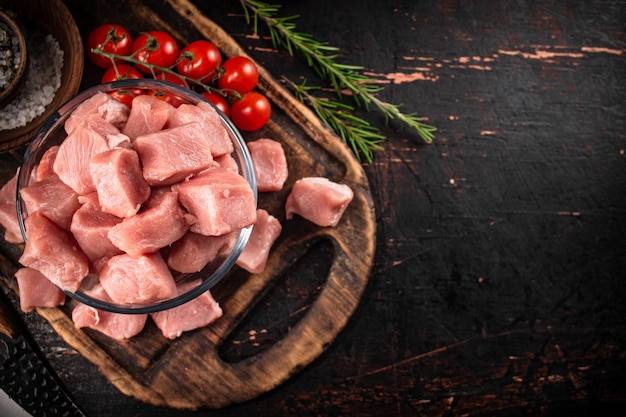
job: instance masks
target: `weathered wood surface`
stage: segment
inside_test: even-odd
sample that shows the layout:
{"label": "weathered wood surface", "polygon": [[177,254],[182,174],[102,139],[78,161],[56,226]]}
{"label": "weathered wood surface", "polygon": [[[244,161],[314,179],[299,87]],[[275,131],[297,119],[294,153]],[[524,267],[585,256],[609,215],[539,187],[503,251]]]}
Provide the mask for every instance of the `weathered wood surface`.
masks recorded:
{"label": "weathered wood surface", "polygon": [[[123,393],[150,404],[180,409],[217,408],[251,399],[278,386],[318,357],[334,340],[356,308],[367,283],[373,260],[375,241],[374,210],[368,183],[363,169],[344,144],[323,127],[310,111],[292,97],[260,67],[260,88],[271,100],[275,116],[265,129],[245,136],[249,140],[266,136],[282,143],[288,160],[289,177],[282,191],[259,194],[259,207],[266,209],[282,223],[283,229],[273,248],[272,254],[263,273],[252,275],[236,267],[212,292],[221,305],[225,315],[213,325],[195,332],[188,332],[173,341],[163,337],[151,321],[141,334],[125,342],[117,342],[97,332],[76,329],[71,319],[72,301],[57,309],[39,309],[39,313],[68,344],[89,360]],[[306,286],[312,295],[300,318],[286,334],[262,352],[237,361],[227,361],[219,354],[224,341],[264,298],[265,294],[284,279],[311,280],[317,277],[320,287]],[[284,204],[292,185],[298,178],[320,176],[349,186],[354,192],[354,197],[336,228],[319,228],[301,218],[286,221]],[[194,13],[193,25],[198,29],[198,36],[210,39],[220,46],[225,56],[244,53],[232,39],[209,19]],[[137,16],[152,24],[155,30],[169,30],[182,44],[191,41],[167,25],[159,25],[160,15],[137,2],[130,2],[128,20],[117,20],[134,33],[139,33]],[[85,75],[83,85],[87,85],[103,71],[92,70]],[[92,3],[84,13],[102,19]],[[311,262],[316,268],[302,271],[301,264]],[[6,287],[15,287],[8,272]]]}
{"label": "weathered wood surface", "polygon": [[[214,411],[183,412],[151,406],[120,393],[90,362],[73,350],[37,315],[24,316],[38,341],[81,405],[96,416],[385,415],[609,415],[626,404],[626,309],[624,299],[626,184],[625,156],[626,12],[622,1],[463,2],[439,1],[354,2],[321,0],[316,2],[285,2],[284,15],[299,14],[298,29],[340,47],[347,63],[361,64],[386,87],[381,97],[427,117],[440,129],[434,144],[427,146],[394,123],[384,130],[390,138],[372,164],[364,164],[376,210],[376,248],[373,269],[359,306],[335,341],[311,364],[277,388],[253,400]],[[291,278],[275,288],[253,321],[244,321],[224,344],[221,355],[229,361],[259,353],[287,333],[318,292]],[[305,77],[316,85],[315,75],[298,59],[273,50],[267,36],[251,36],[237,1],[229,2],[195,2],[205,16],[218,23],[273,76]],[[200,16],[177,17],[171,2],[151,1],[148,9],[166,18],[165,23],[184,37],[193,37],[197,30],[191,22]],[[97,1],[98,18],[85,13],[80,19],[83,30],[103,18],[122,19],[140,27],[145,15],[132,21],[127,5]],[[74,12],[88,6],[74,0],[67,3]],[[379,124],[383,118],[375,111],[366,117]],[[303,272],[314,269],[320,262],[299,266]],[[329,256],[324,246],[318,255]]]}

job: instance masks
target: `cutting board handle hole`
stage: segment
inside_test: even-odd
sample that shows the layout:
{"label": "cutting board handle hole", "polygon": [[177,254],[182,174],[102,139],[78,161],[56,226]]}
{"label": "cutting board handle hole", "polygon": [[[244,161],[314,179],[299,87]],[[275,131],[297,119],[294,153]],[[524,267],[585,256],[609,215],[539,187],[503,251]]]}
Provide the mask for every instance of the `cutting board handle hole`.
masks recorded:
{"label": "cutting board handle hole", "polygon": [[277,278],[272,286],[224,341],[219,351],[220,356],[225,362],[235,363],[263,352],[285,337],[289,332],[307,312],[320,293],[327,279],[335,254],[335,248],[331,239],[323,238],[310,245],[309,249]]}

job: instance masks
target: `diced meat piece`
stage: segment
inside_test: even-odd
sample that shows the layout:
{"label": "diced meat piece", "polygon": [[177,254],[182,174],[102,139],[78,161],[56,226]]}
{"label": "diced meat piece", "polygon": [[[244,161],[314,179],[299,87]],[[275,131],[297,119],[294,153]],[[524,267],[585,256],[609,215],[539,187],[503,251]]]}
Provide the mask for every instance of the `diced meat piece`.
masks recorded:
{"label": "diced meat piece", "polygon": [[215,157],[214,160],[218,165],[216,166],[222,167],[231,171],[239,173],[239,167],[236,160],[233,158],[231,154],[226,154]]}
{"label": "diced meat piece", "polygon": [[282,231],[282,227],[278,219],[271,215],[265,209],[257,209],[257,220],[253,227],[252,231],[247,244],[235,263],[250,273],[261,273],[265,268],[269,255],[271,247]]}
{"label": "diced meat piece", "polygon": [[96,200],[93,202],[87,202],[80,207],[75,213],[70,226],[70,230],[75,238],[79,246],[91,262],[96,270],[100,270],[104,263],[111,257],[123,253],[108,239],[108,233],[112,227],[121,222],[121,218],[102,211]]}
{"label": "diced meat piece", "polygon": [[285,203],[286,219],[292,219],[295,213],[319,226],[336,226],[353,197],[353,190],[347,185],[337,183],[323,177],[306,177],[296,181]]}
{"label": "diced meat piece", "polygon": [[35,178],[38,182],[50,175],[55,174],[53,167],[54,161],[56,157],[59,147],[58,145],[54,145],[45,151],[40,160],[35,170]]}
{"label": "diced meat piece", "polygon": [[176,285],[172,275],[160,253],[157,252],[136,257],[125,254],[117,255],[111,258],[102,269],[100,273],[100,283],[112,300],[117,303],[124,304],[138,304],[162,301],[177,295]]}
{"label": "diced meat piece", "polygon": [[203,143],[204,132],[200,123],[191,123],[184,125],[167,129],[154,133],[143,135],[136,138],[133,144],[134,148],[139,154],[143,167],[143,176],[150,185],[171,185],[201,171],[211,165],[213,161],[211,149]]}
{"label": "diced meat piece", "polygon": [[28,214],[39,211],[48,218],[64,229],[68,230],[73,216],[76,211],[80,206],[78,199],[78,194],[63,182],[59,178],[55,173],[47,176],[40,180],[35,182],[30,182],[28,186],[20,189],[20,195]]}
{"label": "diced meat piece", "polygon": [[100,205],[103,211],[119,217],[129,217],[137,213],[141,205],[150,195],[150,187],[143,177],[139,158],[135,150],[124,148],[117,148],[95,155],[90,162],[90,172],[96,188]]}
{"label": "diced meat piece", "polygon": [[39,212],[34,212],[25,219],[27,238],[24,251],[19,260],[23,266],[30,267],[37,270],[59,287],[68,291],[75,292],[80,286],[82,281],[89,272],[89,264],[87,256],[80,249],[69,231],[64,230]]}
{"label": "diced meat piece", "polygon": [[273,191],[278,191],[282,189],[284,184],[288,177],[288,169],[286,157],[282,145],[277,141],[266,138],[262,138],[247,143],[255,170],[258,192]]}
{"label": "diced meat piece", "polygon": [[81,205],[83,205],[88,204],[99,208],[99,204],[97,192],[93,192],[85,195],[79,195],[78,200]]}
{"label": "diced meat piece", "polygon": [[104,311],[96,309],[81,303],[78,303],[72,312],[72,319],[76,328],[90,328],[104,334],[113,339],[121,341],[127,340],[140,333],[144,328],[149,314],[123,314]]}
{"label": "diced meat piece", "polygon": [[126,135],[133,141],[138,137],[142,135],[157,132],[163,129],[168,119],[170,113],[174,108],[171,104],[154,96],[146,94],[142,94],[135,97],[132,102],[131,110],[125,125],[122,129],[122,133]]}
{"label": "diced meat piece", "polygon": [[89,170],[89,162],[93,156],[103,152],[109,150],[108,144],[103,136],[88,127],[79,127],[69,134],[59,147],[59,149],[53,165],[54,171],[59,177],[66,184],[79,194],[83,195],[95,191],[95,186]]}
{"label": "diced meat piece", "polygon": [[79,120],[75,120],[74,129],[73,127],[72,132],[79,128],[88,128],[96,132],[105,138],[110,135],[117,135],[122,134],[118,127],[115,126],[102,118],[97,114],[89,114],[84,118]]}
{"label": "diced meat piece", "polygon": [[168,122],[168,127],[176,127],[191,123],[200,123],[204,134],[202,141],[207,144],[211,152],[214,157],[230,153],[234,151],[234,146],[222,122],[218,113],[211,104],[204,102],[200,102],[196,105],[188,104],[182,104],[170,114]]}
{"label": "diced meat piece", "polygon": [[64,304],[66,298],[65,293],[56,286],[48,279],[38,271],[32,268],[22,267],[16,271],[15,275],[19,290],[20,307],[22,311],[27,312],[31,311],[38,307],[55,307]]}
{"label": "diced meat piece", "polygon": [[128,118],[130,110],[127,106],[115,99],[109,94],[102,92],[98,92],[93,96],[86,100],[78,106],[67,119],[64,126],[66,133],[70,134],[80,123],[91,115],[95,115],[119,129],[124,126]]}
{"label": "diced meat piece", "polygon": [[[100,332],[116,340],[124,341],[140,333],[143,329],[148,318],[148,314],[120,314],[99,310],[78,302],[72,313],[72,319],[76,328],[89,328]],[[111,299],[100,284],[96,284],[93,289],[89,292],[90,296],[104,301],[111,302]]]}
{"label": "diced meat piece", "polygon": [[179,201],[191,214],[197,218],[197,222],[191,226],[191,231],[211,236],[217,236],[250,226],[256,221],[256,201],[253,191],[247,181],[240,175],[224,168],[216,168],[205,171],[189,180],[173,185],[172,189],[178,192]]}
{"label": "diced meat piece", "polygon": [[105,138],[110,149],[119,148],[130,148],[132,147],[130,138],[122,133],[115,134],[107,135],[106,134]]}
{"label": "diced meat piece", "polygon": [[176,271],[184,273],[191,273],[198,272],[204,268],[207,264],[215,259],[218,255],[228,253],[233,247],[236,240],[240,233],[240,229],[220,236],[207,236],[192,232],[188,232],[180,239],[173,244],[167,258],[167,263],[170,268]]}
{"label": "diced meat piece", "polygon": [[[182,335],[182,333],[200,328],[206,326],[221,317],[223,313],[221,308],[212,296],[210,291],[206,291],[197,297],[186,303],[174,308],[150,314],[152,319],[165,337],[170,339],[174,339]],[[179,294],[185,293],[201,283],[198,281],[181,284],[179,288]]]}
{"label": "diced meat piece", "polygon": [[19,170],[15,174],[0,190],[0,223],[5,229],[5,234],[4,236],[7,242],[16,243],[22,243],[23,240],[17,217],[16,204],[17,180]]}
{"label": "diced meat piece", "polygon": [[180,206],[175,192],[167,192],[150,202],[150,206],[131,217],[126,218],[120,223],[112,227],[107,235],[113,244],[125,252],[133,256],[154,252],[180,239],[188,230],[191,222],[196,221],[193,217],[188,215]]}

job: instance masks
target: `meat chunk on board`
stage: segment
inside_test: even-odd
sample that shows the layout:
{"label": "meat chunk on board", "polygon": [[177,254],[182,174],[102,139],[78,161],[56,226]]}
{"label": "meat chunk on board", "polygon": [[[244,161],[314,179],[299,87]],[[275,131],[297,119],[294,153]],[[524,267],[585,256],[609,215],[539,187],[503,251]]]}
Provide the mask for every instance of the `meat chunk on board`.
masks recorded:
{"label": "meat chunk on board", "polygon": [[[152,319],[164,336],[170,339],[174,339],[182,335],[182,333],[206,326],[222,316],[222,309],[212,296],[210,291],[206,291],[192,300],[175,308],[150,314]],[[200,281],[181,283],[178,289],[180,295],[199,285]]]}
{"label": "meat chunk on board", "polygon": [[122,314],[99,310],[78,302],[72,311],[72,319],[76,328],[89,328],[100,332],[115,340],[123,341],[127,340],[140,333],[144,328],[148,318],[148,314]]}
{"label": "meat chunk on board", "polygon": [[278,219],[271,215],[265,209],[257,209],[257,220],[254,225],[247,244],[235,263],[250,273],[261,273],[265,268],[269,255],[271,247],[282,231],[282,227]]}
{"label": "meat chunk on board", "polygon": [[217,236],[250,226],[256,221],[256,202],[254,193],[248,182],[240,175],[225,168],[215,168],[203,172],[187,181],[181,182],[172,186],[172,190],[177,191],[180,203],[199,221],[191,226],[191,231],[210,236]]}
{"label": "meat chunk on board", "polygon": [[154,186],[163,185],[171,185],[203,170],[213,164],[213,158],[210,148],[204,144],[205,133],[200,123],[190,123],[179,126],[140,136],[135,139],[133,146],[141,159],[144,177],[149,184]]}
{"label": "meat chunk on board", "polygon": [[124,148],[115,148],[96,155],[89,162],[90,173],[95,184],[100,206],[103,211],[119,217],[129,217],[137,213],[141,205],[150,195],[150,187],[143,177],[139,158],[135,150]]}
{"label": "meat chunk on board", "polygon": [[19,260],[23,266],[30,267],[37,270],[59,287],[68,291],[75,292],[80,286],[82,281],[89,274],[89,261],[87,257],[80,249],[70,232],[60,227],[39,212],[33,212],[25,220],[25,225],[28,236],[23,253]]}
{"label": "meat chunk on board", "polygon": [[289,221],[296,214],[319,226],[336,226],[354,196],[352,189],[347,185],[337,183],[323,177],[305,177],[295,182],[293,187],[288,196],[285,205],[286,217]]}
{"label": "meat chunk on board", "polygon": [[16,271],[15,276],[18,285],[20,302],[20,307],[22,311],[27,312],[31,311],[38,307],[55,307],[64,304],[66,297],[65,293],[52,283],[51,281],[38,271],[32,268],[22,267]]}
{"label": "meat chunk on board", "polygon": [[157,251],[181,238],[189,229],[191,223],[195,221],[194,217],[185,212],[179,205],[176,192],[168,191],[149,201],[149,205],[146,209],[131,217],[124,218],[122,222],[112,227],[108,234],[110,241],[118,248],[132,256],[136,256]]}
{"label": "meat chunk on board", "polygon": [[255,174],[257,182],[257,188],[259,192],[274,191],[280,191],[288,177],[288,166],[284,150],[280,142],[266,138],[261,138],[247,143],[255,170]]}
{"label": "meat chunk on board", "polygon": [[177,295],[176,285],[172,275],[160,253],[156,252],[135,257],[125,254],[117,255],[111,258],[102,269],[100,273],[100,282],[105,291],[114,302],[122,304],[137,304],[157,302],[168,299]]}

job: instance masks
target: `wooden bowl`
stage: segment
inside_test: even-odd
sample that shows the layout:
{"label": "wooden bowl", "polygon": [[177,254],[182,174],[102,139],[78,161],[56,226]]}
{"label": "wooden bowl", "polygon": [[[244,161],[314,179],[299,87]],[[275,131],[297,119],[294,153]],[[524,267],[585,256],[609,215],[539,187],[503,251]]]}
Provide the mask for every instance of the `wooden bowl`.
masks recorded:
{"label": "wooden bowl", "polygon": [[[29,142],[36,131],[46,119],[64,103],[77,94],[80,87],[84,63],[83,46],[81,36],[73,17],[61,0],[0,0],[0,8],[14,13],[26,32],[31,28],[53,35],[63,52],[63,67],[61,73],[61,83],[52,100],[46,107],[44,112],[24,126],[9,130],[0,130],[0,152],[15,149]],[[24,82],[28,83],[29,75],[27,74]]]}
{"label": "wooden bowl", "polygon": [[11,33],[11,35],[17,39],[17,46],[20,58],[19,64],[15,71],[11,80],[8,86],[0,92],[0,107],[11,101],[18,91],[24,80],[28,62],[28,52],[26,46],[26,41],[21,27],[11,16],[0,10],[0,21]]}

